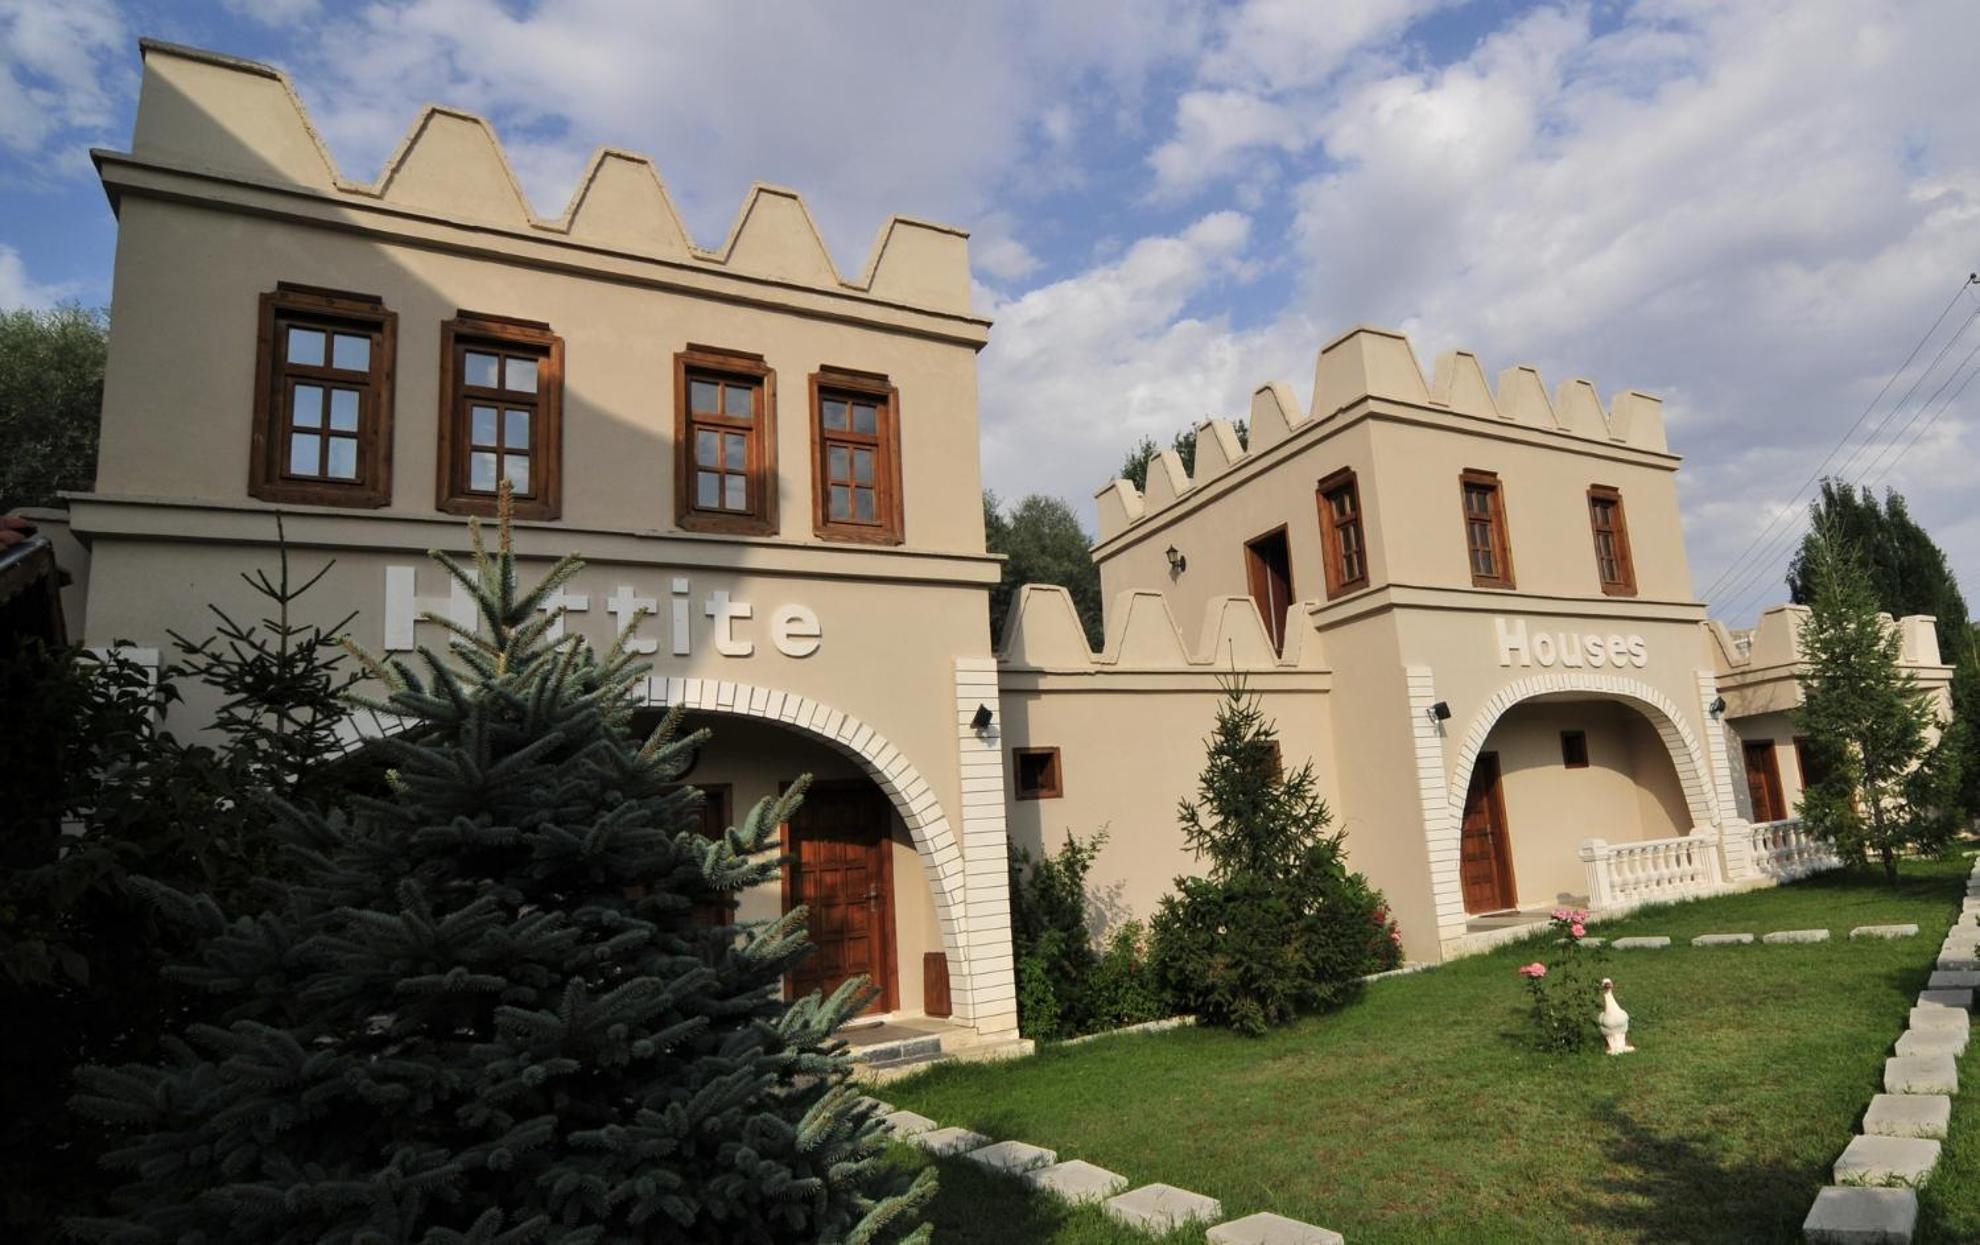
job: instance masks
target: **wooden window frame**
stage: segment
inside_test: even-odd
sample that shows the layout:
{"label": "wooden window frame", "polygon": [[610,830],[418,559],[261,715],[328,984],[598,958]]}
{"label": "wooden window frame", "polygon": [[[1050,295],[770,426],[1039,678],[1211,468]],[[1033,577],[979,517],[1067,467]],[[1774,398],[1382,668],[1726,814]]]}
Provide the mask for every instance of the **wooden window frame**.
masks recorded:
{"label": "wooden window frame", "polygon": [[[532,496],[513,498],[513,515],[523,519],[554,520],[561,515],[561,399],[564,370],[564,342],[546,323],[461,309],[442,325],[440,352],[440,401],[436,496],[437,509],[450,514],[492,516],[497,512],[498,496],[491,492],[476,492],[469,487],[471,455],[470,398],[461,362],[464,352],[482,345],[488,353],[527,354],[537,359],[537,386],[527,403],[531,410],[529,467]],[[517,392],[497,389],[477,392],[488,397],[484,405],[522,404]]]}
{"label": "wooden window frame", "polygon": [[[1018,747],[1013,749],[1012,773],[1015,798],[1019,800],[1037,800],[1062,798],[1064,790],[1063,777],[1063,762],[1060,748],[1056,746],[1043,747]],[[1027,789],[1022,782],[1022,760],[1045,755],[1050,758],[1049,784]]]}
{"label": "wooden window frame", "polygon": [[1586,730],[1564,730],[1559,732],[1563,767],[1569,769],[1589,768],[1590,762]]}
{"label": "wooden window frame", "polygon": [[[759,354],[691,343],[674,355],[675,410],[675,521],[680,530],[714,534],[772,536],[778,533],[777,421],[776,374]],[[749,435],[749,457],[744,468],[755,494],[749,512],[705,510],[694,505],[695,459],[694,418],[691,411],[690,377],[698,374],[723,380],[754,383],[761,401]],[[734,425],[716,424],[710,426],[734,430]]]}
{"label": "wooden window frame", "polygon": [[[1620,490],[1612,486],[1591,485],[1587,491],[1591,537],[1594,545],[1598,578],[1605,595],[1634,597],[1638,591],[1623,499]],[[1612,505],[1613,525],[1609,532],[1614,544],[1619,578],[1612,580],[1604,577],[1600,542],[1603,530],[1596,520],[1598,502]]]}
{"label": "wooden window frame", "polygon": [[[1497,473],[1476,469],[1466,469],[1460,472],[1460,504],[1461,534],[1464,540],[1466,566],[1474,587],[1512,590],[1516,588],[1516,577],[1510,541],[1503,485]],[[1496,559],[1500,566],[1500,573],[1495,575],[1480,574],[1472,567],[1471,556],[1470,525],[1472,517],[1465,503],[1468,490],[1474,486],[1490,488],[1493,501],[1490,526],[1495,544]]]}
{"label": "wooden window frame", "polygon": [[[886,375],[826,365],[809,377],[814,535],[825,540],[898,546],[905,541],[900,456],[899,390]],[[874,449],[877,522],[870,524],[829,518],[829,441]],[[823,400],[827,395],[876,399],[879,408],[876,433],[870,437],[852,431],[828,431],[823,424]]]}
{"label": "wooden window frame", "polygon": [[[1297,598],[1293,575],[1289,525],[1281,524],[1256,535],[1243,543],[1247,592],[1253,601],[1275,653],[1283,654],[1287,633],[1287,612]],[[1262,577],[1269,571],[1258,551],[1260,545],[1276,539],[1285,552],[1286,600],[1274,611],[1259,600]]]}
{"label": "wooden window frame", "polygon": [[[377,296],[278,282],[275,290],[260,294],[254,403],[248,493],[256,499],[283,503],[379,509],[390,504],[397,317]],[[365,334],[371,340],[371,365],[359,414],[357,479],[348,483],[287,475],[288,436],[287,395],[290,380],[306,378],[325,385],[339,381],[352,388],[351,372],[330,365],[334,346],[327,335],[340,330]],[[326,364],[319,367],[287,363],[282,330],[292,325],[322,329],[326,334]]]}
{"label": "wooden window frame", "polygon": [[[1368,587],[1370,583],[1370,563],[1365,523],[1356,474],[1352,469],[1343,468],[1320,480],[1316,488],[1316,503],[1323,543],[1323,568],[1327,595],[1330,600]],[[1355,530],[1362,573],[1358,576],[1348,577],[1340,532],[1346,526]],[[1353,497],[1353,513],[1346,521],[1339,520],[1334,514],[1330,498],[1345,488]]]}

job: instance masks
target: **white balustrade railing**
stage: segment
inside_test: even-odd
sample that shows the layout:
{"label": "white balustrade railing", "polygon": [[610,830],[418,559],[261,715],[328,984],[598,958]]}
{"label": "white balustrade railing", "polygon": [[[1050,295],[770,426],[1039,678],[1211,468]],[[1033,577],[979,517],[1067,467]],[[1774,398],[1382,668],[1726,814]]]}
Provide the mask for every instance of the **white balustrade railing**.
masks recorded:
{"label": "white balustrade railing", "polygon": [[1724,891],[1717,832],[1701,829],[1685,837],[1612,843],[1599,839],[1584,840],[1578,853],[1586,868],[1591,908],[1598,910],[1630,907],[1650,902],[1695,898]]}
{"label": "white balustrade railing", "polygon": [[1754,869],[1762,876],[1781,881],[1794,880],[1817,872],[1840,867],[1843,863],[1830,846],[1807,833],[1800,818],[1750,824],[1748,828],[1750,857]]}

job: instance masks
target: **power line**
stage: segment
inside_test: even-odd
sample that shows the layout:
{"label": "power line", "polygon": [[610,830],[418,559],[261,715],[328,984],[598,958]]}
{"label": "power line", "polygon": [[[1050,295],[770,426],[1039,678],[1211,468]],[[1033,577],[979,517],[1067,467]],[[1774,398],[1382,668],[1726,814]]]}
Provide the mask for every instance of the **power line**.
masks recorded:
{"label": "power line", "polygon": [[[1783,553],[1787,552],[1798,538],[1807,516],[1805,508],[1796,508],[1791,500],[1789,507],[1777,513],[1768,526],[1770,530],[1786,519],[1790,525],[1769,539],[1765,531],[1755,544],[1766,543],[1758,558],[1718,589],[1719,599],[1733,601],[1740,600],[1755,582],[1765,583]],[[1979,308],[1947,340],[1930,362],[1916,377],[1904,395],[1867,433],[1864,443],[1852,452],[1836,475],[1845,478],[1864,446],[1874,443],[1877,436],[1890,426],[1969,328],[1980,319]],[[1920,407],[1903,426],[1907,429],[1925,407]],[[1926,401],[1927,405],[1945,388],[1943,383]],[[1956,376],[1966,360],[1953,368],[1952,376]]]}
{"label": "power line", "polygon": [[1956,290],[1932,324],[1919,339],[1901,365],[1891,375],[1859,416],[1790,499],[1786,508],[1775,516],[1755,539],[1721,574],[1702,594],[1708,600],[1719,590],[1753,551],[1761,545],[1783,517],[1792,513],[1794,507],[1834,460],[1836,455],[1864,423],[1898,379],[1910,366],[1924,346],[1937,331],[1963,293],[1980,280],[1980,274],[1970,274]]}

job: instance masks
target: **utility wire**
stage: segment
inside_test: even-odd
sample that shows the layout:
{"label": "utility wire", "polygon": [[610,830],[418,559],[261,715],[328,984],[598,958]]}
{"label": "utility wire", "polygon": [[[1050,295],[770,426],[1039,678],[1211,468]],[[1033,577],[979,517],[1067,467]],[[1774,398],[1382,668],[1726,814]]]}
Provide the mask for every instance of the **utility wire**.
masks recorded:
{"label": "utility wire", "polygon": [[1899,368],[1895,370],[1847,431],[1790,499],[1786,508],[1779,512],[1741,553],[1702,594],[1709,601],[1754,550],[1764,542],[1782,518],[1792,513],[1794,507],[1834,460],[1836,455],[1870,416],[1886,394],[1915,359],[1949,314],[1963,293],[1980,280],[1980,274],[1970,274],[1954,293],[1933,323],[1920,338]]}
{"label": "utility wire", "polygon": [[[1770,538],[1764,531],[1749,549],[1765,544],[1757,559],[1716,589],[1721,600],[1737,600],[1758,576],[1761,583],[1772,572],[1781,555],[1793,546],[1807,517],[1806,507],[1797,507],[1791,501],[1788,508],[1777,513],[1768,527],[1772,529],[1785,519],[1790,525]],[[1852,452],[1836,475],[1845,479],[1863,448],[1873,443],[1884,430],[1892,425],[1900,413],[1970,327],[1980,319],[1980,309],[1976,309],[1946,341],[1928,365],[1919,373],[1905,393],[1866,434],[1865,442]],[[1952,376],[1966,363],[1963,359],[1953,370]],[[1932,396],[1936,397],[1945,388],[1943,384]],[[1914,411],[1910,419],[1915,420],[1919,412]],[[1823,473],[1819,469],[1815,478],[1820,478]],[[1908,420],[1904,427],[1911,427]]]}

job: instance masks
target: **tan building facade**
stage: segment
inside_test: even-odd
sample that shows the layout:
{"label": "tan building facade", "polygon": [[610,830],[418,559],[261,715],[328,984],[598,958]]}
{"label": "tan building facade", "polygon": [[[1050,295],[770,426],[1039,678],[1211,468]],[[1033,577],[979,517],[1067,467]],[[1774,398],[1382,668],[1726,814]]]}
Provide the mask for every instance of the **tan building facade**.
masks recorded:
{"label": "tan building facade", "polygon": [[[533,216],[488,125],[445,107],[426,110],[375,184],[341,176],[279,71],[204,52],[148,42],[132,149],[95,155],[120,225],[97,487],[70,500],[71,548],[87,554],[83,639],[158,649],[203,625],[208,602],[245,616],[254,605],[236,572],[273,560],[278,511],[294,558],[334,564],[319,590],[371,651],[407,652],[466,608],[424,551],[465,547],[464,514],[488,514],[500,480],[518,497],[517,548],[538,566],[578,549],[588,565],[555,599],[566,631],[603,646],[642,612],[649,707],[683,706],[716,736],[688,779],[711,793],[711,817],[733,818],[805,772],[818,784],[786,835],[787,880],[741,901],[746,919],[807,905],[820,949],[794,991],[865,973],[881,986],[876,1015],[943,1015],[985,1039],[1015,1032],[1007,853],[1107,827],[1092,898],[1105,921],[1145,918],[1193,862],[1182,846],[1174,805],[1193,789],[1224,676],[1240,673],[1279,725],[1286,762],[1313,761],[1355,864],[1386,892],[1412,958],[1436,960],[1487,943],[1568,897],[1611,905],[1704,892],[1817,863],[1791,825],[1792,802],[1755,808],[1739,775],[1747,738],[1782,744],[1795,659],[1775,614],[1750,638],[1711,627],[1691,588],[1658,401],[1571,381],[1551,396],[1532,369],[1511,368],[1491,387],[1472,355],[1447,355],[1427,380],[1403,338],[1361,328],[1322,349],[1310,407],[1279,383],[1253,395],[1247,445],[1221,420],[1200,428],[1194,476],[1164,453],[1142,492],[1116,481],[1098,497],[1107,643],[1094,654],[1062,589],[1017,592],[1000,652],[991,652],[986,602],[1000,565],[983,547],[976,360],[991,326],[970,309],[966,236],[904,217],[885,225],[860,276],[841,276],[794,192],[754,187],[720,248],[696,247],[644,157],[600,150],[562,217]],[[1905,619],[1909,660],[1943,685],[1928,623]],[[360,713],[353,743],[394,725]]]}

